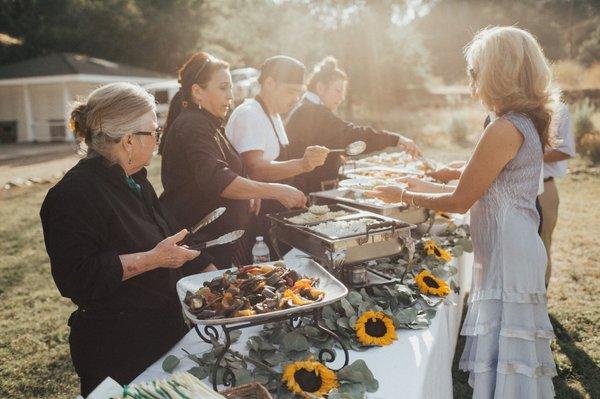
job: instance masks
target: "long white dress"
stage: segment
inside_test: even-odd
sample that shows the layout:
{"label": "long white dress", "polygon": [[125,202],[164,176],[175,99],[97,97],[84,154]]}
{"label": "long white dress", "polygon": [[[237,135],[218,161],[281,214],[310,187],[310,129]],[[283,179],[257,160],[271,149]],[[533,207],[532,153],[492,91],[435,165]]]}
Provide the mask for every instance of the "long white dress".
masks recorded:
{"label": "long white dress", "polygon": [[535,204],[543,154],[538,134],[531,120],[525,115],[510,113],[504,116],[523,134],[524,141],[516,156],[508,163],[482,197],[471,209],[471,230],[474,247],[474,271],[467,315],[460,334],[467,336],[465,348],[460,361],[460,369],[470,372],[469,383],[474,389],[474,398],[525,398],[529,399],[554,397],[552,377],[557,375],[549,343],[554,337],[553,330],[548,314],[544,279],[547,261],[545,249],[537,232],[539,217]]}

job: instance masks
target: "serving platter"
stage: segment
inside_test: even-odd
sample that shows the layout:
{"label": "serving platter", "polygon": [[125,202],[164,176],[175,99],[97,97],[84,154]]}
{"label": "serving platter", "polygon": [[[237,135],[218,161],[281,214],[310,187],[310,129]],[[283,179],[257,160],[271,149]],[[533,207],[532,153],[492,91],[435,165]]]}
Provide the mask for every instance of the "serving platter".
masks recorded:
{"label": "serving platter", "polygon": [[[305,275],[314,278],[318,278],[320,281],[318,288],[326,294],[321,301],[293,308],[272,311],[267,313],[257,314],[248,316],[210,319],[199,319],[190,311],[184,300],[188,291],[194,292],[203,287],[205,282],[209,282],[215,278],[222,276],[226,270],[220,270],[188,276],[179,280],[176,286],[178,294],[184,313],[192,323],[201,325],[214,326],[220,326],[251,322],[256,323],[266,322],[271,319],[287,316],[293,317],[296,313],[304,313],[312,309],[320,308],[328,304],[334,303],[347,295],[348,289],[337,279],[323,267],[312,259],[304,258],[285,260],[286,268],[294,270],[301,276]],[[267,262],[267,264],[275,265],[282,262]],[[234,271],[237,268],[231,268],[230,271]]]}

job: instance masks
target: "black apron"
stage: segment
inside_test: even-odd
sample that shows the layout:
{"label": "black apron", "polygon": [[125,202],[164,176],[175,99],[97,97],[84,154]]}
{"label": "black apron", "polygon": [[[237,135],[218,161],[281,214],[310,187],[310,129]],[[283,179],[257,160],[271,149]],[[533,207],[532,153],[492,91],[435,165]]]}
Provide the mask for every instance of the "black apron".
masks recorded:
{"label": "black apron", "polygon": [[[279,201],[264,199],[261,202],[261,207],[259,213],[255,218],[253,225],[251,237],[255,243],[257,236],[262,236],[270,251],[271,260],[275,260],[277,256],[271,235],[269,231],[270,227],[270,221],[265,215],[282,212],[287,210]],[[274,161],[281,162],[286,161],[290,159],[289,152],[289,146],[282,143],[278,134],[274,123],[262,99],[258,95],[254,98],[260,105],[271,125],[275,136],[279,145],[280,154]],[[280,242],[278,242],[278,248],[282,256],[292,248]],[[290,184],[292,179],[288,179],[277,182],[284,184]]]}

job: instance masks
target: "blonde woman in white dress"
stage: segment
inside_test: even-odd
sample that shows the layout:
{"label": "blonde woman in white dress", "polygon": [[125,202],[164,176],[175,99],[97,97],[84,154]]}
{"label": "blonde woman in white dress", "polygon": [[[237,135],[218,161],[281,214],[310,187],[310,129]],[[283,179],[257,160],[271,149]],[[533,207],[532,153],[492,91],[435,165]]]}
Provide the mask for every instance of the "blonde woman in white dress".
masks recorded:
{"label": "blonde woman in white dress", "polygon": [[377,187],[369,194],[389,202],[401,201],[436,210],[463,213],[471,211],[471,229],[475,257],[473,283],[470,295],[467,315],[460,333],[468,338],[459,366],[470,373],[469,382],[474,391],[473,398],[547,398],[555,396],[551,377],[557,375],[549,343],[554,336],[547,309],[544,277],[547,260],[543,244],[537,233],[539,218],[535,204],[543,158],[543,149],[551,143],[551,123],[559,93],[553,88],[550,68],[537,41],[529,32],[513,27],[495,27],[481,30],[466,48],[466,55],[473,93],[497,118],[485,129],[455,188],[406,178],[407,190],[394,186]]}

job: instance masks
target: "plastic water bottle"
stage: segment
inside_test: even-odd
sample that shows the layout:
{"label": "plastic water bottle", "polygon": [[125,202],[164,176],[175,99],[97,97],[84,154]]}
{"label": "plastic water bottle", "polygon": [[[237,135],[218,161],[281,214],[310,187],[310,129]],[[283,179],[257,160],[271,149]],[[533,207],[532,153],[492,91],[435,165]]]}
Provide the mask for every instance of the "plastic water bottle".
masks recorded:
{"label": "plastic water bottle", "polygon": [[255,264],[269,262],[270,260],[270,252],[268,247],[264,241],[262,236],[256,236],[256,242],[253,247],[252,250],[253,261]]}

